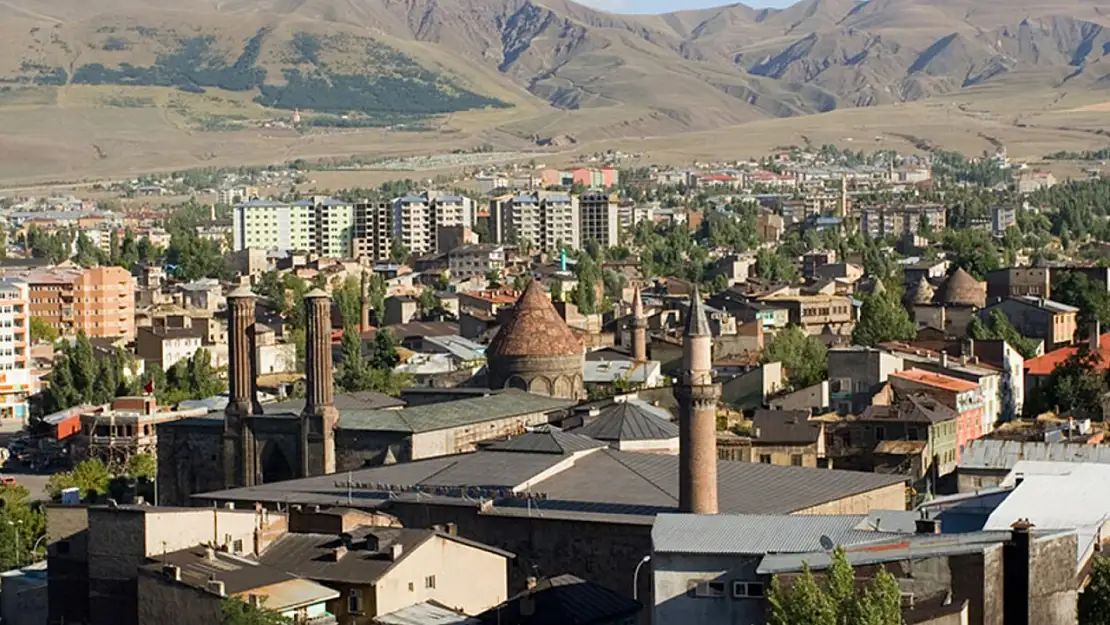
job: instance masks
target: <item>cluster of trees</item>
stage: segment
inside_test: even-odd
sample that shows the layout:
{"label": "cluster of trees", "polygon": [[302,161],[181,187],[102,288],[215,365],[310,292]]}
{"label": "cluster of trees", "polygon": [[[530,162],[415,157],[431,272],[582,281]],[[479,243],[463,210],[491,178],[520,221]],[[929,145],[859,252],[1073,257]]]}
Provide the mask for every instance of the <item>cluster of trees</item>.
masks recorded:
{"label": "cluster of trees", "polygon": [[898,296],[899,290],[883,288],[864,298],[859,321],[853,331],[852,340],[854,344],[872,347],[885,342],[911,340],[916,337],[916,327]]}
{"label": "cluster of trees", "polygon": [[967,333],[970,338],[978,340],[1003,340],[1020,353],[1027,359],[1036,357],[1038,350],[1038,342],[1023,335],[1016,329],[1005,315],[999,309],[991,310],[985,322],[978,316],[973,316],[968,324]]}
{"label": "cluster of trees", "polygon": [[1087,275],[1077,272],[1065,272],[1052,282],[1052,298],[1056,301],[1070,305],[1078,308],[1077,322],[1081,328],[1086,328],[1093,322],[1097,321],[1104,325],[1110,324],[1110,292],[1104,287],[1088,279]]}
{"label": "cluster of trees", "polygon": [[132,479],[141,481],[147,484],[152,484],[157,474],[157,459],[151,454],[135,454],[124,463],[117,465],[109,465],[96,458],[90,458],[79,463],[70,470],[52,475],[46,485],[47,494],[54,499],[59,499],[63,490],[76,487],[80,492],[82,500],[93,501],[110,493],[114,484],[120,484],[122,480]]}
{"label": "cluster of trees", "polygon": [[63,344],[56,355],[50,377],[50,383],[43,395],[43,407],[47,414],[83,404],[105,404],[115,397],[137,394],[144,382],[135,375],[136,368],[133,359],[121,349],[117,348],[107,357],[98,357],[86,335],[82,331],[73,342]]}
{"label": "cluster of trees", "polygon": [[971,161],[959,152],[937,150],[932,153],[933,157],[932,173],[935,178],[949,182],[964,182],[988,188],[1001,184],[1008,184],[1012,179],[1012,171],[997,160],[984,158]]}
{"label": "cluster of trees", "polygon": [[156,398],[160,404],[171,405],[190,399],[203,399],[215,396],[227,390],[227,382],[219,376],[216,369],[211,366],[211,354],[205,349],[200,348],[188,359],[180,360],[163,373],[161,369],[155,365],[151,365],[151,369],[147,374],[146,378],[153,383]]}
{"label": "cluster of trees", "polygon": [[826,345],[817,337],[808,335],[802,328],[790,327],[777,333],[765,347],[760,359],[761,364],[781,362],[790,388],[795,390],[805,388],[819,383],[827,378],[828,366],[828,354]]}
{"label": "cluster of trees", "polygon": [[1047,380],[1026,396],[1025,409],[1026,415],[1032,417],[1049,410],[1072,412],[1095,419],[1102,419],[1102,398],[1110,389],[1101,354],[1089,351],[1086,345],[1081,345],[1078,351],[1054,369]]}
{"label": "cluster of trees", "polygon": [[35,555],[32,551],[39,539],[45,534],[46,526],[45,515],[39,507],[30,501],[30,493],[25,487],[17,485],[0,485],[0,570],[9,570],[34,561]]}
{"label": "cluster of trees", "polygon": [[867,588],[860,592],[857,588],[855,573],[848,561],[843,548],[837,547],[833,554],[832,564],[826,572],[823,584],[819,583],[807,565],[801,575],[785,588],[778,578],[774,579],[768,598],[769,607],[768,620],[769,625],[902,625],[901,594],[896,578],[881,567]]}
{"label": "cluster of trees", "polygon": [[73,234],[66,229],[62,229],[56,232],[50,233],[45,232],[36,226],[32,225],[27,228],[26,236],[20,234],[22,244],[29,250],[34,258],[43,258],[54,264],[60,263],[71,257]]}
{"label": "cluster of trees", "polygon": [[396,340],[388,330],[383,328],[376,330],[369,358],[363,358],[362,342],[355,325],[346,325],[341,342],[341,362],[336,381],[337,387],[347,392],[354,392],[371,390],[395,396],[409,383],[407,375],[397,373],[394,369],[400,362]]}

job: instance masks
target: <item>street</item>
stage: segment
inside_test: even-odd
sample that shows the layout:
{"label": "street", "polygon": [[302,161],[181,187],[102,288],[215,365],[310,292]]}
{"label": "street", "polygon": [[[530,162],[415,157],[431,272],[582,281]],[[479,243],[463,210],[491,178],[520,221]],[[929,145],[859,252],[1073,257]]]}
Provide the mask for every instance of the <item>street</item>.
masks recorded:
{"label": "street", "polygon": [[[0,468],[0,475],[14,477],[18,484],[28,489],[33,500],[48,500],[45,488],[50,476],[46,475],[26,473],[20,469]],[[0,447],[6,447],[9,440],[21,431],[22,423],[15,419],[0,420]]]}

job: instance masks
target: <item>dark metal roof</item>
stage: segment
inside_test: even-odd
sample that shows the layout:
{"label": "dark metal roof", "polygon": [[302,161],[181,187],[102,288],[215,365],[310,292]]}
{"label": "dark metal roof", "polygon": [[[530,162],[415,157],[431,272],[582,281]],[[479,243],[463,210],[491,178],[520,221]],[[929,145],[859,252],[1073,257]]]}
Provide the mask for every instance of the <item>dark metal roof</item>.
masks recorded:
{"label": "dark metal roof", "polygon": [[606,625],[625,620],[638,614],[642,607],[640,603],[602,586],[571,575],[559,576],[540,580],[535,587],[512,597],[508,601],[477,616],[480,622],[495,625]]}
{"label": "dark metal roof", "polygon": [[[361,391],[362,392],[336,394],[334,398],[335,406],[339,411],[374,410],[402,407],[406,405],[405,401],[385,394],[373,391]],[[305,399],[296,399],[277,403],[263,405],[264,412],[280,413],[285,412],[299,413],[304,409]]]}
{"label": "dark metal roof", "polygon": [[203,587],[211,579],[223,582],[229,595],[264,587],[294,579],[294,575],[279,568],[261,565],[255,561],[214,550],[211,561],[207,559],[205,546],[198,546],[158,555],[156,563],[149,564],[146,568],[152,571],[160,571],[163,565],[177,565],[181,571],[182,582],[195,587]]}
{"label": "dark metal roof", "polygon": [[572,400],[554,398],[512,389],[495,394],[441,403],[412,406],[399,410],[392,409],[372,410],[340,409],[340,429],[388,431],[411,433],[420,433],[485,422],[528,414],[553,412],[568,409],[577,403]]}
{"label": "dark metal roof", "polygon": [[567,455],[590,449],[594,449],[606,446],[603,442],[574,433],[565,432],[554,426],[543,426],[522,435],[492,444],[487,448],[492,451],[535,453]]}
{"label": "dark metal roof", "polygon": [[[675,511],[678,506],[678,456],[632,453],[603,448],[573,456],[550,453],[487,451],[359,470],[344,474],[308,478],[199,495],[198,500],[219,501],[324,504],[370,509],[386,506],[392,501],[417,501],[432,504],[478,506],[482,497],[468,495],[464,489],[450,493],[402,492],[396,487],[462,487],[523,488],[542,497],[529,503],[513,498],[497,498],[489,514],[512,514],[517,510],[535,515],[613,523],[649,523],[658,513]],[[717,467],[721,513],[787,514],[904,482],[904,477],[868,473],[721,461]],[[551,476],[535,479],[548,471]]]}
{"label": "dark metal roof", "polygon": [[603,409],[598,416],[581,428],[574,430],[576,434],[607,442],[670,439],[676,438],[680,435],[677,425],[665,420],[634,403],[621,402]]}

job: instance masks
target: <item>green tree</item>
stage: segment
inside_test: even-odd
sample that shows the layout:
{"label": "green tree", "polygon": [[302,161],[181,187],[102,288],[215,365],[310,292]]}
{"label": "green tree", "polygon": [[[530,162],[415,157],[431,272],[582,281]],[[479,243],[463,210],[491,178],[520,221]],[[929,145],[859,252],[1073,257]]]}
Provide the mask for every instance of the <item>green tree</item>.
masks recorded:
{"label": "green tree", "polygon": [[411,254],[409,250],[399,238],[393,238],[390,243],[390,259],[393,263],[400,264],[408,264]]}
{"label": "green tree", "polygon": [[94,498],[106,493],[113,476],[108,468],[101,460],[93,458],[84,461],[76,465],[72,470],[52,475],[47,482],[46,490],[51,497],[55,499],[60,497],[62,490],[73,487],[79,488],[82,499]]}
{"label": "green tree", "polygon": [[417,301],[422,318],[426,318],[444,313],[442,304],[433,290],[429,287],[425,287],[419,296]]}
{"label": "green tree", "polygon": [[798,272],[795,262],[780,250],[761,249],[756,256],[755,274],[761,279],[773,282],[783,282],[794,283],[798,278]]}
{"label": "green tree", "polygon": [[1096,556],[1092,561],[1090,580],[1087,586],[1079,596],[1078,607],[1078,625],[1110,625],[1110,557]]}
{"label": "green tree", "polygon": [[983,280],[989,272],[999,268],[1002,263],[1001,256],[991,235],[985,230],[969,229],[950,229],[945,232],[944,247],[951,253],[953,266],[963,269],[979,280]]}
{"label": "green tree", "polygon": [[882,569],[861,594],[857,589],[855,574],[842,547],[837,547],[833,553],[833,560],[825,575],[824,584],[819,583],[807,565],[803,567],[803,572],[789,588],[784,588],[777,577],[773,580],[768,599],[769,607],[768,622],[772,625],[902,625],[901,596],[897,582],[890,573]]}
{"label": "green tree", "polygon": [[30,493],[25,487],[18,485],[0,486],[0,570],[9,570],[18,566],[28,564],[35,560],[34,555],[31,551],[37,541],[45,532],[45,516],[40,508],[30,503]]}
{"label": "green tree", "polygon": [[332,286],[332,297],[340,313],[344,326],[358,326],[361,321],[361,280],[353,276],[348,276],[344,281],[335,280]]}
{"label": "green tree", "polygon": [[127,476],[153,481],[157,473],[157,462],[154,455],[145,453],[139,453],[130,457],[127,463],[125,471]]}
{"label": "green tree", "polygon": [[32,316],[29,321],[30,338],[33,342],[44,341],[53,343],[59,339],[59,332],[42,318],[37,316]]}
{"label": "green tree", "polygon": [[1078,272],[1064,272],[1058,279],[1054,279],[1052,285],[1052,298],[1057,301],[1080,309],[1076,320],[1082,329],[1097,321],[1104,325],[1110,324],[1110,294],[1104,286],[1100,288],[1097,284],[1090,281],[1086,275]]}
{"label": "green tree", "polygon": [[968,325],[967,332],[969,337],[978,340],[1003,340],[1020,353],[1027,359],[1037,357],[1038,341],[1023,336],[999,309],[990,310],[986,322],[977,316],[971,318]]}
{"label": "green tree", "polygon": [[1025,408],[1028,416],[1035,416],[1047,410],[1064,411],[1075,411],[1078,415],[1101,419],[1101,399],[1110,389],[1104,371],[1101,355],[1096,352],[1090,352],[1083,345],[1080,350],[1054,369],[1047,381],[1038,387],[1027,397]]}
{"label": "green tree", "polygon": [[397,366],[400,362],[400,358],[397,351],[398,344],[390,331],[384,328],[379,330],[375,333],[370,361],[370,364],[373,369],[386,369],[391,370]]}
{"label": "green tree", "polygon": [[781,362],[790,385],[794,389],[800,389],[817,384],[827,377],[828,361],[827,347],[816,337],[810,336],[803,330],[797,327],[791,327],[779,332],[765,347],[760,359],[761,364]]}
{"label": "green tree", "polygon": [[336,380],[337,386],[347,392],[355,392],[366,390],[369,384],[368,379],[369,372],[362,356],[361,339],[354,327],[348,324],[344,330],[341,341],[341,362]]}
{"label": "green tree", "polygon": [[912,340],[916,335],[915,326],[906,310],[890,291],[881,291],[865,298],[862,306],[860,319],[853,332],[852,340],[855,345],[873,346],[890,341]]}
{"label": "green tree", "polygon": [[292,620],[272,610],[266,609],[264,605],[255,607],[236,597],[227,597],[221,601],[221,618],[220,625],[291,625]]}

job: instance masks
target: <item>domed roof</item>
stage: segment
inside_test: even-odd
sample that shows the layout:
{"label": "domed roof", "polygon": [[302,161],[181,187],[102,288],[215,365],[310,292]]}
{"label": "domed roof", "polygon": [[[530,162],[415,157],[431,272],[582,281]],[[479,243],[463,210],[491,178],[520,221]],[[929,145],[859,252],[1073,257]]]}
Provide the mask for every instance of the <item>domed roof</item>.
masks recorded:
{"label": "domed roof", "polygon": [[925,305],[932,303],[935,295],[935,289],[922,275],[917,283],[913,285],[907,290],[906,297],[906,302],[910,304]]}
{"label": "domed roof", "polygon": [[943,304],[973,306],[983,307],[986,303],[986,284],[978,281],[962,268],[958,268],[948,279],[940,289],[939,302]]}
{"label": "domed roof", "polygon": [[515,305],[508,321],[504,323],[488,347],[486,356],[565,356],[583,353],[583,345],[569,328],[537,281],[533,281]]}

